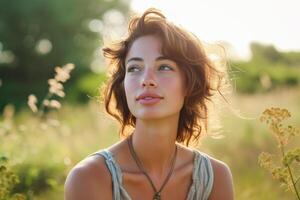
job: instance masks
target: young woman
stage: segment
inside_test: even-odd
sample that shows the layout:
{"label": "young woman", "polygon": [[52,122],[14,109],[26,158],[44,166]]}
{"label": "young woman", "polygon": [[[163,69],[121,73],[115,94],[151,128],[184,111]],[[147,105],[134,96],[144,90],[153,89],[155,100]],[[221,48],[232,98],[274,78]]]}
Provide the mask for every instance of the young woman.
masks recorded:
{"label": "young woman", "polygon": [[[155,9],[149,9],[140,17],[133,18],[129,25],[129,33],[128,37],[112,46],[103,49],[105,56],[111,60],[112,75],[107,85],[104,95],[104,101],[107,112],[118,120],[121,124],[121,133],[125,135],[125,139],[107,148],[89,156],[74,167],[68,175],[65,186],[65,200],[150,200],[154,199],[173,200],[233,200],[233,189],[232,176],[229,167],[224,163],[188,146],[191,140],[197,141],[207,130],[207,121],[208,103],[215,92],[220,92],[223,76],[209,60],[199,40],[192,34],[168,21],[161,12]],[[125,134],[129,126],[132,130],[129,134]]]}

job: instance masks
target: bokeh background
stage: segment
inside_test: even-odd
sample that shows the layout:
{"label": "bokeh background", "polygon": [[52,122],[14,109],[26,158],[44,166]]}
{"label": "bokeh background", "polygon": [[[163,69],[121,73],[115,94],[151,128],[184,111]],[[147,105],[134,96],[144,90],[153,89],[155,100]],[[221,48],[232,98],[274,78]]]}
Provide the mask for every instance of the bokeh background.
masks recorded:
{"label": "bokeh background", "polygon": [[[299,2],[295,0],[259,1],[239,1],[235,0],[221,1],[197,1],[187,0],[183,1],[93,0],[30,0],[24,1],[0,0],[0,165],[1,195],[7,190],[5,199],[9,199],[12,194],[21,193],[28,199],[63,199],[63,185],[68,171],[78,162],[92,152],[109,146],[118,140],[118,124],[106,115],[99,99],[99,89],[106,78],[107,68],[101,52],[101,46],[125,35],[127,23],[132,15],[143,12],[147,7],[155,7],[162,10],[170,20],[186,28],[196,34],[207,46],[211,58],[217,60],[221,54],[229,66],[233,90],[229,98],[229,105],[222,101],[219,111],[222,137],[218,139],[211,137],[205,137],[197,148],[227,163],[233,172],[236,199],[252,200],[273,199],[293,199],[292,195],[284,191],[278,182],[274,181],[269,173],[260,167],[257,160],[259,154],[263,151],[268,151],[278,155],[276,140],[268,131],[266,126],[259,121],[260,114],[268,107],[285,107],[293,114],[288,123],[300,125],[300,53]],[[55,76],[54,68],[72,62],[76,67],[71,73],[70,79],[63,83],[64,98],[48,93],[49,85],[47,81]],[[33,93],[37,98],[38,109],[44,110],[35,114],[27,105],[27,97]],[[41,105],[44,99],[56,100],[59,104],[56,109]],[[291,146],[300,146],[299,138],[292,141]]]}

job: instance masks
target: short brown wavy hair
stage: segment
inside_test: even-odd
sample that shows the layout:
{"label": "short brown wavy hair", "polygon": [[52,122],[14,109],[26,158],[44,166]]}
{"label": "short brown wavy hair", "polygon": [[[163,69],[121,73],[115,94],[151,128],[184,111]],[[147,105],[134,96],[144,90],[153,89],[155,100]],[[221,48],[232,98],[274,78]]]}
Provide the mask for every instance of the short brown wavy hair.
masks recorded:
{"label": "short brown wavy hair", "polygon": [[128,31],[128,35],[125,39],[105,47],[103,49],[104,56],[110,60],[110,67],[112,67],[111,75],[106,84],[104,90],[103,97],[106,111],[112,116],[120,122],[121,126],[120,133],[124,136],[126,127],[135,127],[136,123],[136,119],[131,113],[127,104],[124,87],[125,69],[125,59],[130,48],[133,43],[137,38],[148,35],[153,35],[161,39],[162,43],[162,54],[177,63],[184,75],[187,91],[183,106],[180,113],[176,142],[185,142],[187,146],[191,139],[198,141],[204,130],[207,130],[207,124],[208,108],[207,104],[217,90],[221,95],[220,89],[222,81],[225,77],[225,73],[218,70],[214,64],[210,61],[205,52],[202,44],[198,38],[191,33],[167,20],[165,16],[158,9],[150,8],[144,12],[142,16],[133,17],[129,23]]}

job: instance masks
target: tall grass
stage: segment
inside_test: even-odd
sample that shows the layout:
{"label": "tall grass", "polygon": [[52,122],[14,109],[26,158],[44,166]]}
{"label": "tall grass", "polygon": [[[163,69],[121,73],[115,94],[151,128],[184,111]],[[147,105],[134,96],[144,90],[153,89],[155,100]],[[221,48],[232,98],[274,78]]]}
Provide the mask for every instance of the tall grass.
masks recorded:
{"label": "tall grass", "polygon": [[[2,124],[6,123],[7,129],[0,129],[0,152],[4,152],[11,160],[13,168],[20,180],[14,191],[26,194],[28,199],[42,200],[62,199],[64,181],[69,170],[78,162],[90,153],[106,147],[118,141],[118,127],[115,121],[108,117],[104,112],[103,106],[93,101],[84,106],[63,105],[58,112],[54,110],[47,112],[47,118],[41,121],[27,109],[17,115],[9,114],[10,118],[1,117]],[[241,115],[252,119],[241,119],[228,110],[224,109],[221,117],[224,138],[220,139],[204,138],[198,148],[229,164],[233,174],[236,198],[245,200],[278,199],[286,200],[294,198],[290,194],[278,189],[278,184],[270,179],[269,174],[258,166],[257,158],[262,151],[277,153],[277,149],[274,145],[275,140],[259,121],[259,116],[266,107],[274,106],[285,107],[295,114],[290,122],[300,123],[300,99],[300,88],[286,88],[265,94],[249,95],[235,95],[231,101],[234,108],[239,108]],[[294,141],[294,145],[300,145],[300,141]],[[12,110],[11,105],[8,109]]]}

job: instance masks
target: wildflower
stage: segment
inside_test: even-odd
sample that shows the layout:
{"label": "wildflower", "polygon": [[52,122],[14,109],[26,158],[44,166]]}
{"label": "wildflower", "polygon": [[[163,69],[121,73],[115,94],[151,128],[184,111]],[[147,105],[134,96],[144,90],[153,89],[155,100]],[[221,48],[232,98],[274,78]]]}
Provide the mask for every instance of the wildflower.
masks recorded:
{"label": "wildflower", "polygon": [[35,113],[39,110],[38,109],[36,105],[37,103],[37,99],[35,95],[32,94],[28,96],[28,102],[27,103],[31,110]]}
{"label": "wildflower", "polygon": [[289,183],[288,178],[289,180],[289,176],[287,168],[275,167],[277,168],[273,168],[271,172],[273,178],[277,180],[282,183],[287,183],[285,184]]}
{"label": "wildflower", "polygon": [[75,65],[71,63],[69,63],[65,65],[64,66],[63,68],[69,72],[73,70],[75,67]]}
{"label": "wildflower", "polygon": [[75,69],[74,68],[74,64],[68,63],[70,64],[67,64],[62,67],[55,67],[55,73],[56,71],[55,80],[57,80],[59,82],[65,82],[70,78],[70,74],[71,70]]}
{"label": "wildflower", "polygon": [[43,102],[44,107],[45,106],[49,106],[50,105],[50,101],[47,99],[46,98]]}
{"label": "wildflower", "polygon": [[55,108],[59,109],[61,106],[60,102],[56,100],[50,100],[46,99],[43,101],[43,105],[47,107]]}
{"label": "wildflower", "polygon": [[273,108],[267,109],[265,110],[260,118],[261,122],[266,122],[268,125],[270,130],[275,136],[278,142],[279,146],[283,146],[287,144],[291,136],[296,135],[297,133],[297,129],[290,126],[287,127],[289,128],[284,128],[282,124],[282,121],[292,116],[291,115],[290,113],[287,109],[275,108],[271,107]]}
{"label": "wildflower", "polygon": [[263,112],[262,118],[261,116],[260,120],[261,118],[261,122],[266,122],[268,124],[273,123],[279,123],[288,118],[292,116],[291,115],[289,111],[287,109],[275,108],[271,107],[273,108],[267,109]]}
{"label": "wildflower", "polygon": [[53,108],[59,109],[60,107],[61,109],[61,105],[59,101],[55,100],[50,100],[49,106]]}
{"label": "wildflower", "polygon": [[63,91],[63,85],[60,83],[55,79],[49,79],[48,82],[50,86],[49,88],[49,92],[52,94],[55,94],[60,97],[64,97],[65,95],[65,93]]}
{"label": "wildflower", "polygon": [[283,161],[282,161],[285,166],[291,165],[293,161],[294,162],[295,161],[300,163],[300,148],[296,148],[296,149],[291,150],[287,152],[285,156],[283,157]]}
{"label": "wildflower", "polygon": [[259,156],[259,165],[262,167],[267,168],[271,168],[272,166],[272,155],[268,153],[264,152],[262,152]]}
{"label": "wildflower", "polygon": [[285,149],[291,137],[295,136],[299,134],[299,129],[296,128],[290,125],[288,126],[283,126],[282,121],[292,116],[287,109],[275,108],[269,108],[271,109],[266,109],[263,113],[262,117],[260,118],[261,122],[266,122],[266,123],[273,134],[277,139],[278,147],[280,150],[281,164],[277,166],[273,165],[272,156],[268,153],[264,152],[260,154],[259,159],[259,165],[269,170],[274,178],[280,182],[282,186],[286,186],[287,191],[291,191],[295,193],[298,199],[300,200],[300,194],[296,186],[297,183],[300,179],[300,177],[295,177],[294,172],[297,170],[292,170],[292,165],[294,161],[300,163],[300,148],[294,148],[296,149],[286,151]]}
{"label": "wildflower", "polygon": [[30,95],[28,98],[28,104],[31,110],[35,113],[39,111],[38,116],[41,117],[44,113],[44,109],[45,107],[58,109],[62,107],[59,101],[51,99],[55,95],[59,97],[64,97],[65,95],[63,84],[65,82],[70,78],[70,73],[74,68],[74,64],[69,63],[69,64],[64,65],[63,67],[59,67],[59,66],[55,67],[55,77],[50,79],[48,79],[49,89],[48,93],[40,105],[39,110],[36,105],[37,103],[37,99],[34,95]]}
{"label": "wildflower", "polygon": [[285,130],[288,134],[289,136],[290,137],[299,135],[300,131],[298,128],[294,127],[289,125]]}

